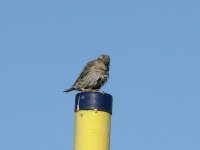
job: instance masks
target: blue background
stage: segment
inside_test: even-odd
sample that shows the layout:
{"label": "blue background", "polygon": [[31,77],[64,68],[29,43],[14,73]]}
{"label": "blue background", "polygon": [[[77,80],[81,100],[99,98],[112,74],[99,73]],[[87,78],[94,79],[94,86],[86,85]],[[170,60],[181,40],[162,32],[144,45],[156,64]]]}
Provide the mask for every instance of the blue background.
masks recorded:
{"label": "blue background", "polygon": [[110,1],[106,0],[96,1],[89,0],[79,1],[57,0],[9,0],[0,2],[0,150],[73,150],[74,122],[74,97],[77,92],[66,94],[61,91],[71,86],[86,63],[104,53],[111,55],[111,62],[110,79],[102,89],[114,96],[114,106],[112,119],[111,150],[200,150],[200,8],[200,1],[194,0],[166,0],[162,1],[156,0],[137,0]]}

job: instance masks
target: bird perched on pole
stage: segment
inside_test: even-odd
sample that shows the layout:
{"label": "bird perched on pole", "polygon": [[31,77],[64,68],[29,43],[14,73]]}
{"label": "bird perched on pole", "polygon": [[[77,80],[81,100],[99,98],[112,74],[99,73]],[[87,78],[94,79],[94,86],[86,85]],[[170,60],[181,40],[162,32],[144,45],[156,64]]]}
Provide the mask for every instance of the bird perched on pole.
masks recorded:
{"label": "bird perched on pole", "polygon": [[107,55],[104,54],[102,55],[96,59],[91,61],[87,63],[83,70],[80,74],[78,78],[75,82],[71,88],[67,89],[64,91],[62,92],[69,92],[75,90],[86,92],[94,92],[99,91],[102,86],[106,83],[109,77],[109,73],[110,57]]}

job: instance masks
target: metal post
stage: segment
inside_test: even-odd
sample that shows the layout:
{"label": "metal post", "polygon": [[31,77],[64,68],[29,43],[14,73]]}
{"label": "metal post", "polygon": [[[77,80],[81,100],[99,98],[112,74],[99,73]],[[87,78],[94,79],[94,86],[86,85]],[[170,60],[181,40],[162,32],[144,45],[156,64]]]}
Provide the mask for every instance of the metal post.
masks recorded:
{"label": "metal post", "polygon": [[81,92],[76,95],[75,104],[75,131],[74,146],[74,150],[109,150],[110,148],[110,127],[111,123],[112,105],[112,97],[111,95],[106,93],[92,92]]}

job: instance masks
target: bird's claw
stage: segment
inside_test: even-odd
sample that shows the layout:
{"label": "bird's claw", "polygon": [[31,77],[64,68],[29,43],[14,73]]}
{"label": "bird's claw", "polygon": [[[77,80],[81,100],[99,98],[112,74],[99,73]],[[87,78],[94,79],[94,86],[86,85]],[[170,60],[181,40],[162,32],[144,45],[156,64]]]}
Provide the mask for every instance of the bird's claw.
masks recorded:
{"label": "bird's claw", "polygon": [[102,90],[100,90],[97,92],[104,94],[106,93]]}

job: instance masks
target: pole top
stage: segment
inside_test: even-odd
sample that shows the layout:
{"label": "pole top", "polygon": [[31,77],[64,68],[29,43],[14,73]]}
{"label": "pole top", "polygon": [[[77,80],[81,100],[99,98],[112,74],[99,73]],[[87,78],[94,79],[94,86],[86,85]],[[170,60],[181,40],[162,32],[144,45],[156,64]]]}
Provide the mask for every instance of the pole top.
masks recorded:
{"label": "pole top", "polygon": [[106,93],[94,92],[82,92],[77,94],[76,93],[75,102],[75,112],[76,112],[80,110],[94,110],[107,112],[111,114],[112,114],[112,95]]}

